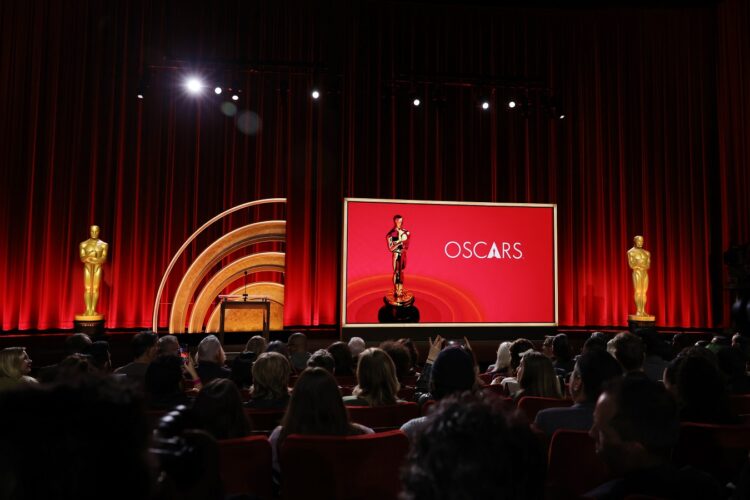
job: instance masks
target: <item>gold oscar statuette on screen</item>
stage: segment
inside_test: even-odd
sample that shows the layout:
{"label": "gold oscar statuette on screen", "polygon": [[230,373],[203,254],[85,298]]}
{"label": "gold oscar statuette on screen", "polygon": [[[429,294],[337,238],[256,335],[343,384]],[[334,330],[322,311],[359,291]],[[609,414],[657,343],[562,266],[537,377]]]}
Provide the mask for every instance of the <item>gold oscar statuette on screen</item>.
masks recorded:
{"label": "gold oscar statuette on screen", "polygon": [[643,236],[638,235],[634,237],[634,246],[627,251],[628,264],[632,271],[632,277],[634,292],[634,299],[636,306],[636,314],[628,316],[628,320],[636,322],[651,322],[655,321],[655,316],[647,314],[645,307],[647,301],[648,279],[648,270],[650,266],[650,253],[643,248],[644,239]]}
{"label": "gold oscar statuette on screen", "polygon": [[393,291],[384,297],[384,302],[389,305],[397,307],[406,307],[411,306],[414,302],[414,295],[404,287],[404,276],[407,260],[407,255],[410,239],[410,232],[403,227],[403,217],[399,215],[394,215],[393,220],[394,226],[386,235],[387,248],[391,254],[393,276],[392,280],[393,284]]}
{"label": "gold oscar statuette on screen", "polygon": [[104,316],[96,311],[99,294],[102,275],[102,267],[107,258],[108,244],[98,238],[100,229],[97,225],[90,226],[90,238],[79,245],[79,255],[84,267],[84,285],[85,289],[84,293],[85,311],[81,314],[75,316],[75,320],[81,322],[90,322],[103,320]]}

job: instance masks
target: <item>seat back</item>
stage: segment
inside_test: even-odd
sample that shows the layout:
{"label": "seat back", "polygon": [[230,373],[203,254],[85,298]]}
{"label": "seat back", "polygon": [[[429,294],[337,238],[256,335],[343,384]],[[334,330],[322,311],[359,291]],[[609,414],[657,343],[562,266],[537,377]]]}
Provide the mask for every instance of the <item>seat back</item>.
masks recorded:
{"label": "seat back", "polygon": [[596,456],[594,440],[590,437],[586,431],[558,430],[553,434],[550,444],[548,458],[548,470],[546,484],[547,498],[557,500],[576,499],[587,492],[611,479],[611,476],[603,462]]}
{"label": "seat back", "polygon": [[272,460],[271,449],[268,439],[264,436],[253,436],[249,437],[219,441],[220,472],[226,495],[235,495],[244,494],[253,495],[263,499],[271,499],[273,494],[271,481],[272,469]]}
{"label": "seat back", "polygon": [[269,432],[276,428],[280,423],[285,413],[286,409],[260,409],[246,408],[244,410],[250,421],[252,430],[255,431]]}
{"label": "seat back", "polygon": [[734,479],[747,459],[748,451],[750,447],[750,426],[740,425],[722,425],[691,423],[683,423],[680,427],[680,435],[678,443],[673,452],[673,461],[678,466],[689,465],[714,475],[722,484]]}
{"label": "seat back", "polygon": [[417,404],[412,402],[398,404],[378,407],[356,406],[347,406],[351,421],[376,429],[397,429],[406,422],[412,419],[420,416],[419,408]]}
{"label": "seat back", "polygon": [[396,499],[401,489],[399,471],[409,446],[407,437],[400,431],[389,431],[384,433],[352,436],[313,436],[291,435],[284,440],[280,455],[280,463],[282,474],[281,496],[285,499],[313,498],[382,499]]}
{"label": "seat back", "polygon": [[573,402],[569,400],[554,398],[535,397],[529,396],[524,396],[518,401],[517,406],[519,410],[525,413],[530,422],[533,422],[538,412],[544,409],[550,408],[567,407],[571,406]]}

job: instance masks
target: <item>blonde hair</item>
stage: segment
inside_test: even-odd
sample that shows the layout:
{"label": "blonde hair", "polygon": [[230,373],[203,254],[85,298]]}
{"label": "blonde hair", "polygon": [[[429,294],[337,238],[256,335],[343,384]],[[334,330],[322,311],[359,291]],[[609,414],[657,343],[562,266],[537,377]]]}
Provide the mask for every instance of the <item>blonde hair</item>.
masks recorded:
{"label": "blonde hair", "polygon": [[538,352],[534,351],[529,351],[523,355],[521,361],[523,368],[520,379],[518,381],[519,385],[524,392],[524,395],[531,396],[554,398],[561,398],[558,380],[555,373],[553,365],[550,359]]}
{"label": "blonde hair", "polygon": [[380,348],[367,348],[360,354],[357,369],[357,376],[358,384],[351,393],[355,396],[364,400],[371,406],[381,406],[395,404],[400,385],[397,379],[395,365],[389,355]]}
{"label": "blonde hair", "polygon": [[254,363],[252,368],[253,381],[251,399],[283,399],[288,397],[288,384],[291,371],[291,366],[287,358],[281,354],[276,352],[265,352],[260,355]]}
{"label": "blonde hair", "polygon": [[25,347],[11,347],[0,350],[0,377],[5,377],[15,379],[21,379],[23,375],[21,371],[21,366],[23,355],[25,352]]}
{"label": "blonde hair", "polygon": [[497,355],[494,370],[495,372],[500,371],[506,370],[510,368],[511,362],[511,351],[510,353],[511,342],[505,341],[500,344],[497,351]]}

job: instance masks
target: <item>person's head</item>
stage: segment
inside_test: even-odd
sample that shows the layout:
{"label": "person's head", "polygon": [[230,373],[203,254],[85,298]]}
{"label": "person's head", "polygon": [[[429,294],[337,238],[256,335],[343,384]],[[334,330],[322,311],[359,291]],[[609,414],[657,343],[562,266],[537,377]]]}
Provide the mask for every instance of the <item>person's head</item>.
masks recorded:
{"label": "person's head", "polygon": [[245,347],[245,351],[253,352],[257,355],[261,354],[266,351],[267,344],[266,340],[260,335],[255,335],[249,339]]}
{"label": "person's head", "polygon": [[402,338],[397,341],[405,346],[408,350],[410,355],[411,365],[412,370],[417,370],[420,361],[419,356],[419,352],[414,342],[409,338]]}
{"label": "person's head", "polygon": [[327,370],[317,367],[305,369],[300,375],[294,387],[287,410],[281,424],[282,428],[280,440],[291,434],[322,435],[347,435],[352,433],[352,427],[335,379]]}
{"label": "person's head", "polygon": [[333,357],[327,350],[323,349],[319,349],[313,353],[307,361],[307,367],[320,367],[326,369],[329,373],[334,374],[335,368],[335,361]]}
{"label": "person's head", "polygon": [[25,347],[11,347],[0,350],[0,377],[5,377],[19,380],[22,376],[27,375],[31,372],[31,360],[26,352]]}
{"label": "person's head", "polygon": [[561,333],[554,336],[552,344],[553,354],[556,360],[566,362],[573,358],[573,352],[571,347],[569,343],[567,335],[563,333]]}
{"label": "person's head", "polygon": [[253,384],[252,373],[252,366],[257,358],[256,353],[251,351],[244,351],[233,359],[231,365],[231,373],[230,378],[238,388],[248,388]]}
{"label": "person's head", "polygon": [[307,338],[305,334],[300,332],[295,332],[289,336],[288,342],[287,344],[290,355],[298,353],[307,353]]}
{"label": "person's head", "polygon": [[176,336],[172,335],[166,335],[159,338],[157,342],[157,356],[171,355],[172,356],[179,356],[180,347],[179,342]]}
{"label": "person's head", "polygon": [[281,354],[267,351],[259,356],[253,365],[252,370],[253,381],[252,394],[252,399],[263,399],[276,400],[288,398],[288,389],[289,379],[291,372],[291,365],[287,358]]}
{"label": "person's head", "polygon": [[430,391],[433,399],[439,400],[451,394],[460,393],[474,390],[476,383],[476,374],[474,368],[474,363],[471,354],[461,347],[455,346],[443,349],[438,355],[433,365],[432,370],[430,384]]}
{"label": "person's head", "polygon": [[654,327],[644,327],[642,328],[637,328],[634,333],[642,340],[644,351],[647,356],[657,356],[665,360],[668,360],[672,358],[671,348],[662,335],[660,335]]}
{"label": "person's head", "polygon": [[417,437],[407,457],[402,472],[404,498],[416,500],[428,499],[443,500],[458,498],[499,498],[511,500],[541,500],[544,496],[544,484],[546,464],[545,456],[527,424],[514,413],[507,412],[499,398],[491,397],[483,398],[468,394],[450,396],[442,400],[428,418],[426,427]]}
{"label": "person's head", "polygon": [[366,344],[364,340],[360,337],[353,337],[349,340],[348,345],[351,351],[353,359],[356,361],[359,356],[366,348]]}
{"label": "person's head", "polygon": [[357,386],[353,389],[353,394],[367,401],[370,406],[379,406],[395,404],[400,385],[396,376],[396,369],[392,360],[386,352],[378,348],[369,348],[361,353],[357,368]]}
{"label": "person's head", "polygon": [[542,353],[546,356],[550,358],[554,358],[553,347],[553,343],[555,336],[545,335],[542,345]]}
{"label": "person's head", "polygon": [[406,346],[399,342],[395,341],[385,341],[380,344],[379,348],[385,352],[391,359],[395,367],[397,379],[401,382],[410,374],[411,366],[411,357]]}
{"label": "person's head", "polygon": [[595,404],[601,393],[605,383],[622,375],[622,369],[619,363],[603,349],[596,349],[584,353],[578,357],[570,379],[569,387],[570,393],[574,401],[580,403],[587,402]]}
{"label": "person's head", "polygon": [[132,339],[131,344],[133,355],[133,359],[139,362],[145,363],[149,363],[156,357],[157,349],[157,335],[151,332],[142,332],[135,335]]}
{"label": "person's head", "polygon": [[739,333],[737,333],[732,336],[732,347],[739,348],[744,354],[746,358],[750,360],[750,339],[744,336]]}
{"label": "person's head", "polygon": [[100,231],[100,230],[99,226],[95,225],[92,225],[90,228],[90,235],[92,239],[97,239],[99,235]]}
{"label": "person's head", "polygon": [[600,337],[596,337],[592,335],[584,343],[582,350],[582,354],[593,351],[598,350],[602,351],[606,353],[607,351],[607,340]]}
{"label": "person's head", "polygon": [[613,340],[614,358],[622,365],[624,372],[633,372],[642,370],[645,354],[642,340],[637,336],[628,332],[621,332],[616,335]]}
{"label": "person's head", "polygon": [[639,235],[636,235],[633,240],[635,247],[640,248],[644,247],[643,246],[644,240],[643,236]]}
{"label": "person's head", "polygon": [[589,434],[595,440],[597,453],[616,475],[642,467],[649,467],[667,462],[670,456],[671,450],[677,442],[679,431],[678,409],[675,400],[662,384],[651,381],[644,377],[626,377],[613,379],[599,398],[594,411],[594,422]]}
{"label": "person's head", "polygon": [[274,352],[278,353],[287,358],[289,358],[289,351],[286,344],[278,340],[276,340],[268,343],[267,347],[265,352]]}
{"label": "person's head", "polygon": [[510,353],[511,342],[506,341],[500,343],[497,350],[494,371],[497,372],[502,372],[506,371],[510,368],[511,362],[511,351]]}
{"label": "person's head", "polygon": [[198,344],[197,357],[196,359],[198,363],[213,363],[223,365],[226,360],[226,356],[219,340],[215,335],[208,335]]}
{"label": "person's head", "polygon": [[75,333],[65,339],[64,348],[65,355],[68,356],[72,354],[87,354],[88,350],[92,343],[91,339],[86,333]]}
{"label": "person's head", "polygon": [[394,226],[399,230],[402,226],[403,222],[403,218],[401,215],[397,214],[393,216],[393,220]]}
{"label": "person's head", "polygon": [[534,344],[529,340],[524,338],[520,338],[515,340],[511,343],[510,349],[511,359],[511,368],[514,372],[517,370],[520,364],[522,354],[530,350],[534,351]]}
{"label": "person's head", "polygon": [[676,333],[672,338],[672,351],[675,356],[685,349],[694,345],[693,335],[686,333]]}
{"label": "person's head", "polygon": [[147,460],[148,429],[141,399],[138,394],[113,379],[88,377],[79,379],[76,384],[35,385],[26,387],[23,391],[5,391],[0,397],[0,445],[0,497],[18,499],[60,498],[86,500],[105,498],[124,500],[150,498],[150,473]]}
{"label": "person's head", "polygon": [[91,362],[91,357],[84,354],[71,354],[64,359],[59,363],[57,372],[55,378],[56,381],[69,382],[75,381],[83,377],[87,377],[98,373],[98,371]]}
{"label": "person's head", "polygon": [[182,371],[183,361],[177,356],[166,355],[160,356],[150,363],[146,371],[144,384],[146,392],[154,396],[160,396],[169,395],[180,392],[180,383],[182,379]]}
{"label": "person's head", "polygon": [[194,414],[202,429],[213,435],[217,440],[237,438],[246,436],[250,434],[250,423],[244,411],[239,391],[233,382],[228,379],[215,379],[203,387],[194,402],[193,407]]}
{"label": "person's head", "polygon": [[717,366],[705,352],[704,348],[691,348],[671,362],[664,371],[664,384],[676,397],[680,410],[680,419],[687,421],[709,423],[726,423],[729,419],[728,397],[724,380]]}
{"label": "person's head", "polygon": [[105,341],[97,341],[92,343],[89,349],[90,362],[100,373],[105,374],[111,372],[111,360],[109,344]]}
{"label": "person's head", "polygon": [[558,383],[552,363],[550,359],[541,353],[534,351],[528,351],[522,356],[517,375],[519,385],[522,390],[524,395],[529,396],[557,398],[561,397]]}
{"label": "person's head", "polygon": [[338,376],[341,375],[347,376],[354,375],[354,367],[352,354],[348,344],[340,341],[338,341],[330,345],[327,349],[333,358],[334,359],[335,367],[334,374]]}

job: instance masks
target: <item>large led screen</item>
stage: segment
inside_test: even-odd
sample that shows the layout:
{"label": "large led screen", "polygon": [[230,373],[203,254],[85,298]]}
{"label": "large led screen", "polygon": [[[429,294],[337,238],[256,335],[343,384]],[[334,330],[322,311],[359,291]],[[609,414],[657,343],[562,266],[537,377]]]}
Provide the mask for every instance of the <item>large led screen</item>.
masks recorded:
{"label": "large led screen", "polygon": [[549,204],[503,204],[357,199],[344,200],[342,296],[342,326],[349,327],[382,325],[387,326],[515,325],[544,326],[557,324],[556,206]]}

